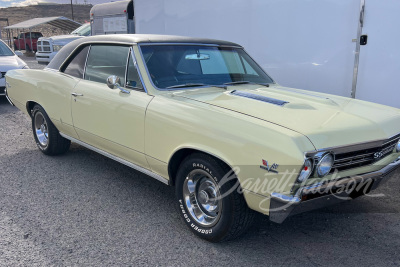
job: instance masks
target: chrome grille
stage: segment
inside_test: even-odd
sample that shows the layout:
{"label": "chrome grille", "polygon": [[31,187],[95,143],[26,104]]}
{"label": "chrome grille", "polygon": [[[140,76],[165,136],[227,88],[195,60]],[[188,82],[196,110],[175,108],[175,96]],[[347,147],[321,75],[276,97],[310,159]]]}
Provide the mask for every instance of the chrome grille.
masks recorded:
{"label": "chrome grille", "polygon": [[336,170],[341,171],[354,168],[360,167],[371,164],[382,159],[390,154],[394,151],[396,145],[400,138],[399,136],[397,136],[391,139],[390,139],[383,143],[383,145],[377,147],[371,148],[350,152],[338,154],[335,154],[335,159],[333,167],[332,172]]}
{"label": "chrome grille", "polygon": [[37,50],[38,52],[42,51],[42,47],[40,46],[42,46],[42,42],[40,41],[38,41],[37,44]]}
{"label": "chrome grille", "polygon": [[38,52],[47,53],[51,53],[52,51],[52,47],[49,41],[45,41],[41,40],[42,41],[38,41],[37,46],[37,48]]}

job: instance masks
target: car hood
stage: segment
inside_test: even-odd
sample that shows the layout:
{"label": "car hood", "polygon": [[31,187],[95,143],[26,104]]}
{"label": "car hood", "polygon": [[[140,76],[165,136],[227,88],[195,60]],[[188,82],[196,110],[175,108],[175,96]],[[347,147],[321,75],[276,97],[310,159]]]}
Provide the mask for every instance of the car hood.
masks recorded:
{"label": "car hood", "polygon": [[400,133],[400,110],[395,108],[349,98],[342,97],[273,85],[269,88],[250,85],[244,86],[229,86],[227,91],[199,89],[195,90],[180,91],[173,94],[189,99],[202,102],[264,120],[292,130],[307,136],[317,149],[340,146],[363,142],[387,139]]}
{"label": "car hood", "polygon": [[15,56],[0,56],[0,70],[1,72],[5,72],[12,69],[21,68],[25,66],[27,64],[22,60],[18,58],[18,57],[14,55]]}
{"label": "car hood", "polygon": [[79,39],[84,37],[85,36],[71,35],[58,35],[60,36],[55,36],[44,38],[40,38],[40,40],[49,40],[53,42],[53,44],[59,45],[63,45],[68,43],[74,40]]}

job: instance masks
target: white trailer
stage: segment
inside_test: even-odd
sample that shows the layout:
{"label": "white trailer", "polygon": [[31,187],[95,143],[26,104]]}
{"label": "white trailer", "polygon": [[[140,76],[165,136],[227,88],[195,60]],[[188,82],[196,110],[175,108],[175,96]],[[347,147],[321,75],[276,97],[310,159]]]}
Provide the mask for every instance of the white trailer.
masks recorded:
{"label": "white trailer", "polygon": [[127,0],[125,1],[120,1],[100,4],[94,5],[90,11],[91,31],[91,35],[114,34],[118,34],[135,33],[134,16],[134,9],[132,0]]}
{"label": "white trailer", "polygon": [[278,0],[201,0],[135,0],[132,8],[133,20],[135,24],[134,30],[126,32],[180,35],[221,39],[236,42],[244,46],[247,50],[274,79],[281,85],[355,98],[375,102],[400,108],[400,87],[396,77],[400,74],[400,51],[397,47],[397,18],[400,7],[400,0]]}

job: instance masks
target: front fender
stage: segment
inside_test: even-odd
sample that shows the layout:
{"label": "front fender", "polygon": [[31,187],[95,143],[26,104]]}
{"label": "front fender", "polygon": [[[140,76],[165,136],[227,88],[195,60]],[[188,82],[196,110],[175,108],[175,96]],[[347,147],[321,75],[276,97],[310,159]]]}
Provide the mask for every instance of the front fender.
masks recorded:
{"label": "front fender", "polygon": [[[282,182],[279,192],[286,193],[292,188],[291,184],[297,178],[297,174],[304,163],[304,151],[310,151],[315,149],[307,137],[286,128],[235,112],[186,99],[159,95],[155,97],[150,104],[146,113],[145,129],[146,133],[145,142],[146,155],[155,160],[150,162],[152,169],[160,170],[160,164],[166,166],[176,151],[186,148],[204,152],[220,159],[236,171],[241,185],[242,189],[267,197],[272,191],[276,192],[277,188],[270,188],[271,183]],[[289,177],[287,172],[294,172],[296,177]],[[275,169],[267,169],[274,164],[279,166]],[[168,171],[165,166],[164,176],[168,176]],[[263,166],[263,160],[267,161],[269,166]]]}

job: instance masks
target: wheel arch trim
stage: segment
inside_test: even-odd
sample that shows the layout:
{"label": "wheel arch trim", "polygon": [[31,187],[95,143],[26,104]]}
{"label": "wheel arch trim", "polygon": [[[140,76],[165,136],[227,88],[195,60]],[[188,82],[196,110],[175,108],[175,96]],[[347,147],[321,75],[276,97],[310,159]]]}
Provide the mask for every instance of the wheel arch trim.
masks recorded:
{"label": "wheel arch trim", "polygon": [[183,147],[178,147],[171,155],[168,161],[168,169],[169,183],[172,187],[175,183],[176,175],[177,171],[177,168],[173,169],[173,167],[178,167],[187,156],[193,153],[199,152],[213,157],[217,159],[223,163],[232,170],[233,170],[232,164],[223,157],[217,154],[195,146],[181,146]]}

